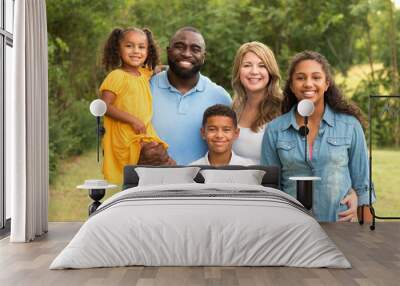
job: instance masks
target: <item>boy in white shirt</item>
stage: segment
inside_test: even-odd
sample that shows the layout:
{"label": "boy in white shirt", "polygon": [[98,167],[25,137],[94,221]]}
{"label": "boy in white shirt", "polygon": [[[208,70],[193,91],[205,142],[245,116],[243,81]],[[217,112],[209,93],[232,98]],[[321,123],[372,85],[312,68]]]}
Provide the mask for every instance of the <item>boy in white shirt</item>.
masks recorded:
{"label": "boy in white shirt", "polygon": [[200,131],[202,138],[206,141],[209,150],[205,156],[189,164],[192,165],[210,165],[214,166],[235,165],[253,165],[256,163],[250,159],[244,158],[237,155],[232,151],[233,142],[238,138],[240,130],[237,125],[237,118],[235,112],[229,107],[225,105],[217,104],[206,109],[203,115],[202,127]]}

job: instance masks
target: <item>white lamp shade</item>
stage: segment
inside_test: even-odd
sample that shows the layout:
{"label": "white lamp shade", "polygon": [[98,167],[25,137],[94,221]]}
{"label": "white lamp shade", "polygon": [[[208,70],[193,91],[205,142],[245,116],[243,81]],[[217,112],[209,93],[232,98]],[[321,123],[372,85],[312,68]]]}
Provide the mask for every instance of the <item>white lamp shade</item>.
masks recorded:
{"label": "white lamp shade", "polygon": [[90,110],[91,114],[97,117],[102,116],[104,115],[107,109],[107,105],[106,104],[103,100],[99,99],[95,99],[97,100],[93,100],[90,105]]}
{"label": "white lamp shade", "polygon": [[314,105],[312,101],[308,99],[303,99],[298,103],[297,110],[300,115],[304,117],[308,116],[307,117],[312,115],[314,111]]}

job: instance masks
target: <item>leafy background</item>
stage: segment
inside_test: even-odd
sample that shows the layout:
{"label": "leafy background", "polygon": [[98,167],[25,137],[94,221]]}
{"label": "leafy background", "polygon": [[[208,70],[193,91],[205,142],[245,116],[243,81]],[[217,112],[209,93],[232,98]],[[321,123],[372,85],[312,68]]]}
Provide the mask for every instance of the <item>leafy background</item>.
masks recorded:
{"label": "leafy background", "polygon": [[[205,0],[201,1],[161,0],[48,0],[47,7],[49,50],[49,121],[50,150],[51,206],[68,200],[63,195],[61,201],[56,200],[63,193],[58,186],[65,179],[69,171],[77,173],[68,189],[81,182],[86,169],[95,169],[97,177],[100,167],[95,165],[95,121],[88,111],[88,104],[98,96],[97,89],[106,74],[100,65],[101,47],[113,27],[150,27],[161,48],[164,64],[166,60],[164,52],[170,37],[178,28],[188,25],[197,27],[203,34],[207,44],[207,58],[203,73],[230,91],[231,67],[236,50],[242,43],[255,40],[263,42],[272,48],[280,65],[283,81],[289,58],[297,52],[308,49],[319,51],[327,57],[336,75],[336,79],[347,96],[360,105],[364,112],[368,114],[368,95],[373,94],[398,94],[398,60],[399,50],[400,12],[390,0],[301,0]],[[373,146],[379,148],[382,164],[378,168],[385,174],[396,171],[385,165],[386,158],[398,158],[390,152],[398,150],[400,143],[400,117],[382,115],[373,119]],[[86,165],[75,171],[73,163],[88,157]],[[400,110],[400,101],[389,102],[391,110]],[[63,215],[55,216],[58,221],[68,217],[68,211]],[[383,211],[388,211],[384,200],[382,206]],[[399,211],[400,203],[390,212]],[[383,109],[385,103],[379,101],[378,106]],[[390,188],[383,182],[382,189]]]}

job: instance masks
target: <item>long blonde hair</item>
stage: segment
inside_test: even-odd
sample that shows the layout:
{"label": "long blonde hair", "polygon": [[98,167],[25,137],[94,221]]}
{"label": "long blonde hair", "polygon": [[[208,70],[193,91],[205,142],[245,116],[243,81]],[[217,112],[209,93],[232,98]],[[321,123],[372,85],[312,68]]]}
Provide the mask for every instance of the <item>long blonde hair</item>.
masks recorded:
{"label": "long blonde hair", "polygon": [[281,106],[283,98],[282,91],[279,84],[281,78],[278,66],[273,53],[269,47],[262,43],[254,41],[243,44],[238,50],[235,57],[232,72],[232,80],[231,82],[234,93],[233,104],[232,108],[237,114],[239,119],[244,108],[247,98],[246,92],[240,80],[240,69],[244,57],[246,53],[251,52],[258,56],[265,65],[269,74],[270,78],[265,91],[265,95],[259,107],[259,111],[255,121],[251,124],[251,130],[256,132],[265,124],[281,114]]}

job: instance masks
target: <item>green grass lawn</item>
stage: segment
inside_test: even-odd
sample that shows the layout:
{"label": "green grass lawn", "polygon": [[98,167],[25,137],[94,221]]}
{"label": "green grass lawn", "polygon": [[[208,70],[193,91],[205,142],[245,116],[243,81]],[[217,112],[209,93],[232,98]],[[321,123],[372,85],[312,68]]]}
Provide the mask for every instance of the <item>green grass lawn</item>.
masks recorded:
{"label": "green grass lawn", "polygon": [[[369,64],[359,64],[351,67],[348,71],[346,75],[344,75],[338,72],[335,73],[335,82],[341,86],[346,88],[342,90],[346,96],[351,97],[356,90],[361,81],[367,79],[371,74],[371,68]],[[374,68],[375,72],[379,70],[383,69],[383,65],[380,63],[375,63]],[[379,91],[382,95],[388,93],[388,91],[383,89]]]}
{"label": "green grass lawn", "polygon": [[[84,190],[76,189],[76,186],[83,184],[86,179],[102,179],[101,164],[97,162],[96,156],[96,151],[92,150],[80,156],[74,157],[60,162],[60,170],[55,182],[50,187],[49,212],[49,221],[83,221],[87,219],[88,215],[88,207],[92,201],[88,196],[88,191]],[[121,189],[110,189],[112,190],[107,190],[105,198],[106,198],[120,190]]]}
{"label": "green grass lawn", "polygon": [[376,192],[377,200],[375,207],[377,216],[400,216],[400,173],[399,169],[400,165],[400,149],[396,150],[372,150],[372,156],[373,160],[372,164],[373,168],[372,172],[372,176]]}
{"label": "green grass lawn", "polygon": [[[101,165],[96,162],[96,152],[93,150],[82,155],[61,162],[60,167],[60,172],[53,185],[50,186],[49,221],[83,221],[87,219],[88,215],[88,206],[91,202],[86,190],[77,190],[76,186],[82,184],[85,179],[91,179],[102,178],[101,171]],[[377,194],[376,213],[380,216],[400,216],[400,175],[399,171],[400,161],[400,150],[373,150],[373,177]],[[107,197],[120,190],[108,190],[106,196]]]}

